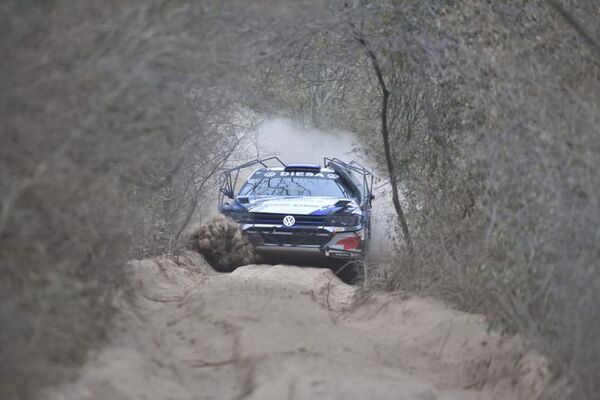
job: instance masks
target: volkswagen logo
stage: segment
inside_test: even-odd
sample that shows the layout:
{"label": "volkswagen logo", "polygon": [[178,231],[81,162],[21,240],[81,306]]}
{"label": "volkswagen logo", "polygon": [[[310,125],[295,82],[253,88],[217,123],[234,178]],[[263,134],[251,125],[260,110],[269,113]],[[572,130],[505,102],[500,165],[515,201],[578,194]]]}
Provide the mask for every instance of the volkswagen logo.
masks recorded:
{"label": "volkswagen logo", "polygon": [[294,217],[289,215],[283,218],[283,224],[288,227],[295,225],[296,221]]}

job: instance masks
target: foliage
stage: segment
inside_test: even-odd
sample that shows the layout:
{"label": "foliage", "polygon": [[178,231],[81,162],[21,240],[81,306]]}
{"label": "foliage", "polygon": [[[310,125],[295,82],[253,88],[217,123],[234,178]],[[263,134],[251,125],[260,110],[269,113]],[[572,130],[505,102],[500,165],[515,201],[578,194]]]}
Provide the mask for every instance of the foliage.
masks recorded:
{"label": "foliage", "polygon": [[208,3],[201,6],[182,1],[154,1],[150,2],[34,1],[26,2],[8,1],[0,3],[0,52],[3,56],[0,108],[0,320],[0,398],[37,398],[37,389],[66,377],[70,367],[83,361],[89,349],[103,339],[112,315],[111,303],[116,292],[127,286],[120,268],[133,255],[171,251],[176,247],[178,237],[197,212],[196,206],[212,183],[214,173],[238,146],[243,128],[233,116],[239,112],[233,98],[214,88],[219,81],[201,56],[209,47],[200,37],[211,38],[211,25],[198,23],[206,19]]}
{"label": "foliage", "polygon": [[[599,185],[598,108],[600,54],[593,29],[599,10],[593,1],[566,2],[563,7],[556,1],[452,2],[384,1],[332,2],[327,19],[309,37],[326,37],[327,41],[310,41],[296,48],[296,57],[277,61],[283,67],[269,69],[269,77],[277,76],[276,92],[310,99],[315,90],[328,92],[328,98],[339,100],[321,106],[318,122],[343,127],[359,134],[369,154],[383,166],[384,152],[380,135],[381,94],[371,60],[375,54],[389,90],[388,118],[391,148],[415,251],[411,254],[400,246],[397,266],[381,271],[378,281],[385,288],[423,290],[446,297],[466,309],[485,312],[493,322],[507,329],[525,333],[554,360],[557,371],[572,382],[573,398],[597,398],[600,392],[597,363],[600,351],[598,241],[600,222],[598,218]],[[332,70],[344,70],[349,78],[341,84],[327,78]],[[313,115],[307,101],[302,101],[295,114]],[[306,65],[322,70],[311,73],[322,80],[312,79],[305,74]],[[365,43],[356,40],[357,30]]]}

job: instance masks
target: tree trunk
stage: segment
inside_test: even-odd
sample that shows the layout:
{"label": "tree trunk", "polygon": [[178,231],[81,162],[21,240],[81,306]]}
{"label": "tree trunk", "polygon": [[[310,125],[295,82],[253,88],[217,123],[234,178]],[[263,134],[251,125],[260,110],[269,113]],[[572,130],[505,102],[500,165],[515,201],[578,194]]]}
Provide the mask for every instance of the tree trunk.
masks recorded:
{"label": "tree trunk", "polygon": [[361,33],[356,27],[352,25],[355,39],[364,47],[371,61],[372,66],[378,81],[382,93],[381,114],[381,133],[383,141],[386,163],[391,184],[393,204],[395,209],[400,226],[402,230],[404,240],[411,254],[414,249],[408,225],[400,201],[398,187],[391,150],[389,138],[388,115],[388,106],[390,93],[386,85],[380,65],[376,55],[370,47],[368,43]]}
{"label": "tree trunk", "polygon": [[400,202],[397,182],[391,151],[389,139],[389,133],[387,119],[387,113],[389,98],[389,92],[385,86],[381,86],[382,94],[381,119],[381,131],[386,161],[392,192],[393,203],[403,234],[404,239],[411,253],[413,250],[413,245],[410,233],[406,219]]}

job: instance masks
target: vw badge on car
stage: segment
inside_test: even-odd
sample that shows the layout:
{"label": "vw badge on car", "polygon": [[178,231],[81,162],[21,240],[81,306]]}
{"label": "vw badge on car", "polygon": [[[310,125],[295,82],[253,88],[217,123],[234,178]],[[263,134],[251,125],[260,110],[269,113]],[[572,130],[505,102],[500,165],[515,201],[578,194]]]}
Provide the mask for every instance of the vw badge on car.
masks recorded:
{"label": "vw badge on car", "polygon": [[294,217],[290,215],[289,215],[283,218],[283,224],[288,227],[294,226],[296,222]]}

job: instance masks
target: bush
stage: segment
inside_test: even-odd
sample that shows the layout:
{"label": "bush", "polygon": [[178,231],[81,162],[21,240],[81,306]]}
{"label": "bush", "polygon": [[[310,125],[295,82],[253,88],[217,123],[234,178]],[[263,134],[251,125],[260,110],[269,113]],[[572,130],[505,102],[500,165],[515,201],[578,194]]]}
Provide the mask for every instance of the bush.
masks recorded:
{"label": "bush", "polygon": [[188,247],[202,254],[210,265],[218,271],[225,272],[230,272],[240,266],[255,263],[256,257],[253,246],[240,231],[238,224],[224,217],[216,217],[196,230],[189,238]]}
{"label": "bush", "polygon": [[175,241],[175,233],[193,217],[204,186],[209,186],[212,175],[239,143],[227,118],[231,105],[227,96],[208,95],[206,88],[216,85],[207,68],[199,68],[200,38],[196,27],[203,26],[204,8],[185,1],[130,2],[56,1],[4,1],[0,5],[0,51],[3,55],[0,108],[0,394],[0,398],[15,399],[37,398],[39,388],[69,376],[73,367],[82,363],[88,351],[104,339],[113,313],[111,302],[114,293],[127,285],[120,268],[129,257],[145,252],[156,253],[165,242]]}
{"label": "bush", "polygon": [[[400,222],[406,246],[399,246],[396,266],[384,269],[373,281],[381,287],[424,291],[440,295],[471,311],[484,312],[497,327],[526,334],[553,359],[557,371],[570,380],[573,398],[599,399],[600,393],[598,369],[600,300],[597,289],[600,284],[599,253],[600,156],[599,59],[597,33],[598,6],[594,0],[556,2],[548,0],[491,2],[471,0],[459,2],[333,2],[329,9],[335,20],[297,46],[297,56],[283,61],[280,70],[268,68],[268,96],[281,96],[275,104],[288,104],[295,114],[309,115],[319,103],[315,124],[340,126],[357,133],[370,158],[379,162],[379,170],[387,177],[390,169],[384,153],[386,135],[398,187],[406,223]],[[294,93],[297,102],[280,92]]]}

